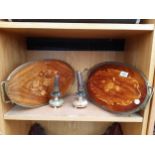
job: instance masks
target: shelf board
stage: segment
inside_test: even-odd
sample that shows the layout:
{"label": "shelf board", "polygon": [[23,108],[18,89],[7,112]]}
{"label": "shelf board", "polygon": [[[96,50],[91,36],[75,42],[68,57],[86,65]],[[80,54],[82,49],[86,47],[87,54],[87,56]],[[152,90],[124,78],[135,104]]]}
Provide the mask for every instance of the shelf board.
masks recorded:
{"label": "shelf board", "polygon": [[4,114],[4,119],[9,120],[32,120],[51,121],[83,121],[102,122],[142,122],[143,120],[142,116],[141,116],[138,114],[133,114],[129,116],[119,115],[113,114],[106,111],[91,103],[89,103],[88,107],[83,109],[79,109],[75,108],[72,106],[72,102],[73,102],[75,97],[74,96],[70,96],[65,98],[65,102],[62,108],[53,108],[48,105],[43,106],[38,108],[30,109],[25,108],[15,105],[11,110]]}
{"label": "shelf board", "polygon": [[25,22],[0,22],[0,30],[11,32],[26,36],[30,36],[49,37],[61,37],[61,38],[65,37],[74,38],[74,37],[79,38],[108,38],[106,37],[115,38],[119,38],[133,36],[155,30],[154,29],[154,25],[152,24],[115,24],[87,23],[45,23]]}

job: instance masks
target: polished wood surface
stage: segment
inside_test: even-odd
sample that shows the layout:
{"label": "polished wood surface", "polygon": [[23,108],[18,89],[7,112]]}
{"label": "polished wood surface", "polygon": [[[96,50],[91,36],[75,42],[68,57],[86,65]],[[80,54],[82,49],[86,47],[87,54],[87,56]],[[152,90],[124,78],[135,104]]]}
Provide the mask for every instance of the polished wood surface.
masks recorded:
{"label": "polished wood surface", "polygon": [[53,90],[54,78],[57,73],[60,77],[59,83],[61,95],[64,96],[73,83],[74,79],[74,72],[72,68],[67,64],[59,60],[43,60],[41,61],[37,61],[29,63],[24,64],[23,66],[19,66],[9,77],[9,79],[6,84],[6,90],[7,94],[13,103],[19,104],[19,105],[27,107],[34,107],[46,104],[48,104],[49,99],[52,98],[51,94]]}
{"label": "polished wood surface", "polygon": [[30,109],[25,108],[18,106],[16,106],[9,111],[9,112],[4,115],[4,119],[9,120],[28,120],[55,121],[74,121],[97,122],[109,122],[113,121],[118,122],[142,122],[142,117],[138,114],[133,114],[128,116],[112,114],[104,110],[90,102],[89,101],[88,107],[82,109],[74,108],[72,104],[76,97],[77,96],[72,95],[64,98],[64,104],[59,108],[52,108],[50,105],[46,105],[41,107]]}
{"label": "polished wood surface", "polygon": [[[149,118],[147,126],[147,134],[152,135],[153,135],[154,128],[155,122],[155,107],[154,109],[155,105],[155,95],[153,95],[153,96],[150,107],[149,114]],[[151,58],[154,60],[152,60],[153,64],[150,65],[153,67],[155,67],[155,33],[153,33],[153,39],[150,41],[153,41],[152,46],[152,48],[153,54]],[[154,24],[155,26],[155,19],[145,19],[144,22],[146,24]],[[155,88],[155,74],[154,74],[155,72],[152,72],[154,78],[154,82],[153,86],[154,84],[154,90]]]}
{"label": "polished wood surface", "polygon": [[154,30],[154,25],[152,24],[117,24],[99,23],[66,23],[62,23],[52,22],[54,23],[46,22],[47,23],[39,22],[9,22],[1,21],[0,24],[0,28],[5,29],[9,28],[12,29],[18,28],[19,30],[22,29],[26,28],[27,29],[36,29],[36,30],[40,28],[41,29],[48,29],[46,30],[53,29],[66,29],[70,30],[75,29],[75,30],[80,29],[80,30],[84,29],[88,29],[93,30],[93,29],[98,30],[96,29],[107,30],[147,30]]}
{"label": "polished wood surface", "polygon": [[[140,106],[144,102],[147,92],[147,87],[144,78],[137,71],[130,67],[128,67],[122,64],[109,63],[105,63],[98,66],[94,67],[88,78],[87,87],[89,98],[99,105],[103,106],[108,110],[114,112],[128,112],[133,110]],[[138,103],[135,102],[138,101]]]}
{"label": "polished wood surface", "polygon": [[[155,94],[152,99],[152,102],[150,112],[148,124],[148,127],[147,134],[152,135],[153,135],[153,133],[155,129],[154,130],[155,122]],[[155,90],[155,75],[154,77],[154,85],[153,86]]]}
{"label": "polished wood surface", "polygon": [[155,25],[151,24],[114,24],[88,23],[90,24],[84,23],[38,23],[32,22],[34,23],[28,22],[2,22],[1,20],[0,25],[0,30],[4,30],[6,32],[17,34],[24,36],[28,36],[47,37],[59,37],[64,38],[68,37],[69,38],[126,38],[130,36],[134,36],[142,34],[153,31]]}
{"label": "polished wood surface", "polygon": [[[150,85],[152,85],[153,81],[155,64],[155,60],[154,43],[153,44],[154,40],[155,42],[154,33],[147,33],[144,35],[137,36],[133,38],[126,39],[125,56],[125,62],[131,64],[141,70],[146,76]],[[148,119],[150,108],[150,104],[148,103],[144,110],[141,111],[141,115],[144,117],[142,127],[142,134],[146,134]]]}
{"label": "polished wood surface", "polygon": [[[2,33],[0,30],[0,81],[1,81],[5,80],[12,70],[13,70],[18,66],[24,63],[25,63],[26,59],[25,51],[26,51],[25,39],[20,37],[20,36],[13,35],[6,33]],[[24,132],[25,130],[25,125],[22,124],[25,124],[19,121],[16,121],[16,124],[5,121],[3,117],[4,113],[11,109],[14,106],[11,104],[6,104],[2,102],[1,97],[0,98],[0,129],[3,135],[4,134],[8,134],[15,133],[12,131],[15,131],[19,134]],[[17,128],[13,128],[16,126],[18,126]],[[0,94],[1,96],[1,92]]]}

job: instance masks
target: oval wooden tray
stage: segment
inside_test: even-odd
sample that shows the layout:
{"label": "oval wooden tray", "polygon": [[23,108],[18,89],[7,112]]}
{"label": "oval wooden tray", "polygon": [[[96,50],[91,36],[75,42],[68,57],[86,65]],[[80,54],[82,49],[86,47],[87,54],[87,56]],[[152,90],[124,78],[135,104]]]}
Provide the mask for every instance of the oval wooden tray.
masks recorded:
{"label": "oval wooden tray", "polygon": [[73,83],[74,79],[74,71],[71,66],[64,62],[59,60],[42,60],[40,61],[30,62],[22,65],[17,68],[12,72],[8,78],[5,86],[5,90],[9,98],[13,103],[26,107],[35,107],[47,104],[50,98],[51,98],[50,93],[52,92],[53,88],[54,78],[55,74],[59,74],[60,76],[60,84],[59,82],[60,89],[62,96],[66,95],[67,92]]}
{"label": "oval wooden tray", "polygon": [[90,71],[88,77],[86,86],[87,88],[87,92],[90,100],[94,102],[98,105],[111,112],[118,113],[130,113],[135,112],[141,109],[148,101],[150,93],[148,91],[148,84],[144,75],[138,70],[131,66],[125,64],[112,62],[106,62],[108,63],[104,63],[94,66]]}

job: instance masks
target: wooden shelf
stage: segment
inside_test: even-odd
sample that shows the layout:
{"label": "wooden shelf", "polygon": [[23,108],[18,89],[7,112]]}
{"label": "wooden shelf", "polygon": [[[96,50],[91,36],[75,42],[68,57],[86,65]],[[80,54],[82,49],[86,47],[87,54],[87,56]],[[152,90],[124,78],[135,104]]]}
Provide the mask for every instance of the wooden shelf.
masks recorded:
{"label": "wooden shelf", "polygon": [[0,30],[11,32],[26,36],[30,36],[49,37],[66,37],[75,38],[73,37],[80,38],[108,38],[106,37],[115,38],[119,38],[133,36],[148,32],[154,30],[154,25],[152,24],[105,24],[97,23],[99,24],[93,23],[44,23],[38,23],[32,22],[34,23],[28,22],[0,22]]}
{"label": "wooden shelf", "polygon": [[[0,49],[1,53],[0,60],[1,63],[0,68],[0,81],[2,81],[18,66],[28,61],[30,61],[50,58],[53,59],[59,59],[68,63],[76,70],[82,71],[85,68],[90,68],[94,65],[106,61],[115,61],[127,63],[137,67],[139,69],[147,76],[150,84],[152,83],[154,72],[154,43],[155,41],[154,24],[106,24],[70,23],[47,23],[13,22],[8,22],[0,21]],[[122,122],[121,125],[124,133],[132,135],[151,133],[152,134],[154,119],[150,120],[149,124],[148,123],[148,118],[155,115],[151,114],[154,100],[150,100],[152,104],[146,106],[140,113],[133,114],[129,116],[117,115],[107,112],[93,104],[91,102],[88,107],[84,109],[77,109],[72,107],[73,96],[65,99],[65,104],[60,109],[54,109],[48,105],[32,109],[27,109],[16,105],[4,104],[1,100],[0,105],[0,131],[4,134],[27,134],[27,132],[30,128],[32,124],[32,120],[39,122],[48,132],[48,134],[68,134],[72,133],[77,134],[102,134],[112,122]],[[104,50],[102,52],[94,51],[84,51],[80,52],[68,51],[63,51],[51,50],[42,52],[34,51],[29,51],[26,47],[27,41],[26,43],[27,37],[39,37],[62,38],[82,38],[93,39],[102,38],[111,39],[116,38],[125,39],[125,47],[124,52],[115,52],[117,51],[108,52]],[[76,92],[73,85],[73,89],[70,93]],[[147,130],[148,125],[150,129]]]}
{"label": "wooden shelf", "polygon": [[102,122],[142,122],[143,118],[138,114],[133,114],[129,116],[119,115],[112,114],[108,112],[107,112],[102,109],[91,103],[90,103],[88,107],[84,109],[78,109],[73,107],[72,105],[73,99],[74,101],[74,96],[70,96],[66,98],[65,97],[65,102],[62,108],[53,108],[48,105],[37,108],[32,109],[28,109],[18,106],[14,106],[11,110],[4,114],[4,119],[9,120],[33,120],[52,121],[83,121]]}

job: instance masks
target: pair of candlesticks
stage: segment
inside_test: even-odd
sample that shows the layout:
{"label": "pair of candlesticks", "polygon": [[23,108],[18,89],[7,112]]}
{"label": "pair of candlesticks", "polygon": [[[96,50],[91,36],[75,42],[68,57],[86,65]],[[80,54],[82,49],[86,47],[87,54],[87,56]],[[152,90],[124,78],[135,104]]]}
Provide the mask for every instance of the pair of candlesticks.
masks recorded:
{"label": "pair of candlesticks", "polygon": [[[83,80],[82,75],[83,74],[79,71],[76,72],[77,82],[78,90],[76,94],[76,98],[73,102],[73,106],[79,108],[83,108],[87,106],[88,104],[88,100],[86,98],[86,94]],[[54,87],[52,92],[51,95],[54,98],[49,100],[49,104],[53,107],[59,107],[63,105],[64,101],[61,97],[61,93],[59,87],[59,80],[60,76],[57,74],[56,73],[54,80]]]}

